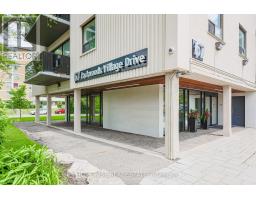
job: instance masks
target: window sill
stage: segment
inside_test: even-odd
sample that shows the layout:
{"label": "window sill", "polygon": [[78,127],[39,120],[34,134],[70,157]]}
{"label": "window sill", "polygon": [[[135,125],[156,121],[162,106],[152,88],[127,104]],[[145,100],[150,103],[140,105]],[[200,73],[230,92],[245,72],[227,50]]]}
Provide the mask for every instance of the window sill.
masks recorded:
{"label": "window sill", "polygon": [[224,43],[223,39],[220,38],[213,34],[209,32],[207,32],[208,34],[209,35],[219,42],[221,42],[222,45],[225,45],[225,41]]}
{"label": "window sill", "polygon": [[96,50],[96,47],[94,48],[82,53],[80,56],[81,57],[82,57]]}

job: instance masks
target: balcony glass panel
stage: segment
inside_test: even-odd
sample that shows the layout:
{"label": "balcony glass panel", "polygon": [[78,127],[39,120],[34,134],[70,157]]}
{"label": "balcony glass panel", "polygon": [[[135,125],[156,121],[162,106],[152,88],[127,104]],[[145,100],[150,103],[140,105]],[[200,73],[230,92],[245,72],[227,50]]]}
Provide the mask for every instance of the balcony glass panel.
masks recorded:
{"label": "balcony glass panel", "polygon": [[26,70],[25,79],[28,80],[39,72],[52,72],[58,74],[64,74],[69,75],[70,73],[70,58],[67,56],[60,55],[50,52],[42,52],[37,58],[26,65]]}

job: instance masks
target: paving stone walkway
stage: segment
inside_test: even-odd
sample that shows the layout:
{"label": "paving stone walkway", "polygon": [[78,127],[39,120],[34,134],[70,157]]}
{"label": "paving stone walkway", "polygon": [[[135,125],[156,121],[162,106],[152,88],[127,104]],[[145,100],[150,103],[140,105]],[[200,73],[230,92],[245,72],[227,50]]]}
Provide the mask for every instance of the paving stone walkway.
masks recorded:
{"label": "paving stone walkway", "polygon": [[135,151],[131,149],[123,148],[112,145],[94,140],[88,139],[71,133],[37,124],[25,122],[27,123],[16,123],[16,126],[26,132],[29,137],[43,145],[45,145],[56,153],[60,153],[60,156],[63,162],[72,162],[72,158],[66,155],[64,157],[63,154],[71,154],[76,159],[84,161],[78,163],[71,171],[74,169],[82,169],[78,166],[84,166],[86,161],[92,166],[98,169],[97,172],[90,176],[88,180],[89,184],[120,184],[122,180],[122,184],[139,184],[142,178],[157,171],[164,167],[167,167],[172,161],[166,159],[160,156],[160,157],[150,155]]}
{"label": "paving stone walkway", "polygon": [[[82,126],[82,133],[92,136],[109,140],[142,148],[159,153],[163,155],[165,154],[164,142],[165,144],[164,138],[156,138],[140,135],[128,133],[117,131],[109,130],[98,127],[88,127],[83,121]],[[209,128],[211,129],[205,130],[198,129],[197,132],[180,132],[180,151],[186,151],[195,147],[199,145],[213,141],[220,138],[222,134],[221,129],[213,128]],[[73,122],[68,122],[58,121],[56,122],[52,122],[52,125],[58,127],[63,128],[69,130],[73,130]]]}
{"label": "paving stone walkway", "polygon": [[[96,176],[92,176],[91,183],[100,184],[106,184],[111,182],[109,177],[112,177],[112,184],[206,184],[256,184],[256,129],[245,128],[233,128],[234,135],[230,137],[214,136],[218,138],[189,150],[181,152],[178,160],[173,161],[125,148],[123,148],[71,134],[71,133],[32,123],[20,123],[16,126],[27,131],[29,136],[33,139],[49,147],[55,152],[70,154],[80,161],[75,165],[71,171],[75,170],[84,170],[87,168],[82,166],[86,166],[97,171]],[[62,162],[69,162],[72,156],[64,158],[62,154]],[[101,176],[100,180],[97,176]]]}
{"label": "paving stone walkway", "polygon": [[232,137],[225,137],[200,146],[180,154],[180,159],[166,167],[163,168],[155,173],[143,178],[140,184],[230,184],[234,185],[239,184],[256,184],[256,130],[247,128],[248,129],[235,129],[234,133]]}

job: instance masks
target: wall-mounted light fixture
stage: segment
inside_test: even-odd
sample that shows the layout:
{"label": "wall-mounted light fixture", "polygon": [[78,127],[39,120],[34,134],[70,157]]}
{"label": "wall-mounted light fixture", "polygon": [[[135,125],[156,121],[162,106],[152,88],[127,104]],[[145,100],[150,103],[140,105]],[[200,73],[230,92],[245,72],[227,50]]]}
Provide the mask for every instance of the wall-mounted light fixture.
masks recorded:
{"label": "wall-mounted light fixture", "polygon": [[172,47],[171,46],[168,50],[168,53],[171,55],[175,53],[175,49]]}
{"label": "wall-mounted light fixture", "polygon": [[218,52],[219,51],[223,48],[223,43],[221,42],[216,42],[215,44],[215,48]]}
{"label": "wall-mounted light fixture", "polygon": [[177,71],[176,74],[177,79],[178,78],[184,75],[191,75],[192,74],[191,71]]}
{"label": "wall-mounted light fixture", "polygon": [[248,61],[248,59],[246,58],[242,60],[242,62],[243,66],[247,65]]}

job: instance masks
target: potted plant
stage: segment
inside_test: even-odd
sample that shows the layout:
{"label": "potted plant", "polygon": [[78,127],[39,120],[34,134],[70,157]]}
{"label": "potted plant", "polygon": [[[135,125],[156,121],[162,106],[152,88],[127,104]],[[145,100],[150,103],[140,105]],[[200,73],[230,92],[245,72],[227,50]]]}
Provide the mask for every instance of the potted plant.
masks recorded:
{"label": "potted plant", "polygon": [[195,132],[197,131],[196,122],[199,116],[199,112],[197,111],[195,111],[191,109],[188,115],[188,121],[189,131],[191,132]]}
{"label": "potted plant", "polygon": [[201,124],[201,128],[203,129],[208,129],[208,119],[210,115],[210,112],[209,114],[208,109],[206,109],[205,112],[204,111],[200,117]]}

